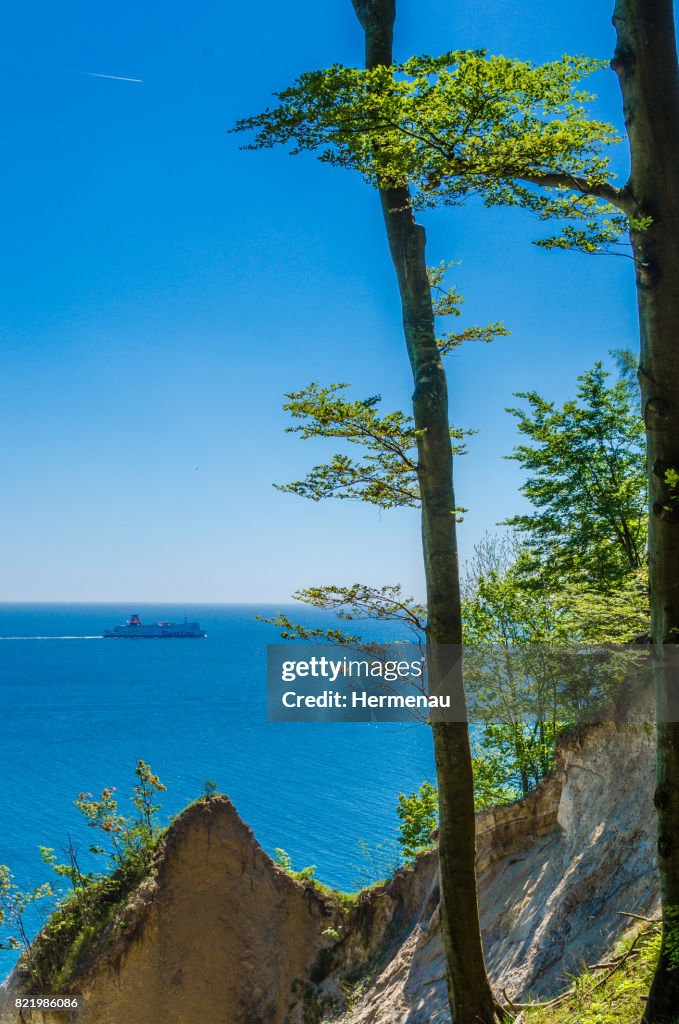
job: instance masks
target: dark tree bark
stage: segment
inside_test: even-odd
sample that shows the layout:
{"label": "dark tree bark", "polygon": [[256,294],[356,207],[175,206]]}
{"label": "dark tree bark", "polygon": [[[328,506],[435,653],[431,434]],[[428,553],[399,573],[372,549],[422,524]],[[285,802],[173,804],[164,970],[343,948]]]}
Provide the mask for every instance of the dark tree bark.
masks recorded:
{"label": "dark tree bark", "polygon": [[651,616],[650,639],[655,648],[654,667],[657,701],[657,780],[655,798],[658,820],[658,860],[663,908],[663,942],[661,954],[643,1019],[648,1024],[662,1024],[679,1019],[679,785],[679,724],[677,718],[676,671],[672,671],[679,641],[679,490],[668,471],[679,471],[679,74],[672,0],[617,0],[613,19],[617,34],[617,45],[612,65],[618,76],[623,97],[625,121],[630,142],[632,167],[626,191],[634,217],[652,217],[652,222],[646,230],[632,229],[631,236],[635,260],[641,340],[639,376],[648,449],[649,514],[649,545]]}
{"label": "dark tree bark", "polygon": [[[380,190],[383,217],[401,299],[405,340],[414,380],[413,408],[416,427],[421,432],[418,444],[418,473],[422,511],[422,539],[427,595],[428,622],[427,631],[430,682],[435,688],[446,675],[446,686],[457,691],[452,700],[459,705],[464,701],[462,674],[454,669],[453,646],[462,643],[462,628],[451,446],[449,427],[447,383],[435,337],[431,292],[426,270],[425,231],[414,219],[408,185]],[[442,935],[446,954],[451,1015],[454,1024],[491,1024],[501,1018],[486,974],[478,911],[475,860],[475,817],[471,751],[466,721],[433,724],[440,810],[439,843]],[[366,35],[366,66],[391,65],[395,0],[351,0]]]}

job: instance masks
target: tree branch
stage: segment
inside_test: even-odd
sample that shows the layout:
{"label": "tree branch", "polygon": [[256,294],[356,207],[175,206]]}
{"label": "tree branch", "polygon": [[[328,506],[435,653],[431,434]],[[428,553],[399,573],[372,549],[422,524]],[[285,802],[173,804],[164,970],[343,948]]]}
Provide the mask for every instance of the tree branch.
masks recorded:
{"label": "tree branch", "polygon": [[510,176],[522,181],[544,187],[561,187],[576,191],[582,194],[602,199],[628,214],[633,213],[633,203],[627,184],[622,188],[618,188],[607,182],[590,183],[584,178],[564,172],[536,172],[525,171],[520,173],[510,172]]}

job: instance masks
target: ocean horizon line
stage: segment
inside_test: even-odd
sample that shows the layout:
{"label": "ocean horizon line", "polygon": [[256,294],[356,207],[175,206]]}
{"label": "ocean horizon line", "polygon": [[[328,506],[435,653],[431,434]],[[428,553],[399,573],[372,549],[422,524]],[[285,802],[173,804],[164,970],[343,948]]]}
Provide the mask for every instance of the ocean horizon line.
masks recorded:
{"label": "ocean horizon line", "polygon": [[158,599],[157,601],[149,600],[140,601],[108,600],[0,600],[0,608],[17,607],[124,607],[132,608],[171,607],[200,607],[207,608],[275,606],[280,607],[310,607],[301,602],[291,601],[288,597],[287,601],[278,601],[274,599],[239,601],[199,601],[193,600],[187,601]]}

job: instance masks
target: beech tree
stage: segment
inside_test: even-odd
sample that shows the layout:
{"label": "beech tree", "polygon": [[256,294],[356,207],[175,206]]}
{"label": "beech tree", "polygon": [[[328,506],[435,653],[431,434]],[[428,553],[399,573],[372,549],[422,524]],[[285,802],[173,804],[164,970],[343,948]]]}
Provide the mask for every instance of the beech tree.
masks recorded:
{"label": "beech tree", "polygon": [[[422,537],[426,589],[428,670],[433,687],[463,688],[461,672],[451,671],[450,646],[462,644],[462,621],[456,531],[456,511],[449,426],[447,382],[438,347],[426,257],[426,237],[423,227],[415,221],[407,178],[402,175],[395,181],[378,183],[382,214],[401,299],[404,335],[414,383],[413,409],[418,451],[417,471],[421,505]],[[476,878],[475,810],[472,753],[467,725],[463,722],[439,722],[432,725],[439,794],[439,846],[441,927],[447,966],[451,1018],[456,1024],[491,1023],[501,1017],[486,974],[479,917]],[[395,0],[351,0],[365,34],[366,68],[387,69],[394,63],[392,49]]]}
{"label": "beech tree", "polygon": [[[625,189],[638,221],[643,220],[646,227],[632,226],[631,237],[635,261],[641,341],[639,375],[647,440],[649,503],[649,561],[651,617],[650,636],[654,645],[676,645],[679,640],[679,349],[677,342],[679,327],[679,70],[672,0],[617,0],[613,16],[618,40],[612,64],[620,83],[631,153],[631,174]],[[662,951],[643,1017],[646,1024],[675,1021],[679,1004],[679,960],[677,956],[679,924],[679,723],[676,712],[676,672],[672,672],[672,659],[659,657],[656,666],[657,736],[657,778],[655,801],[658,817],[658,861],[663,909]]]}
{"label": "beech tree", "polygon": [[[453,660],[447,652],[462,642],[462,625],[447,385],[434,326],[434,313],[425,253],[426,243],[424,228],[416,222],[407,178],[400,173],[394,181],[378,183],[382,214],[401,299],[404,335],[414,383],[413,414],[417,454],[416,473],[421,511],[423,552],[427,599],[428,678],[437,689],[443,685],[464,699],[461,671],[451,671]],[[486,974],[478,910],[475,863],[475,815],[472,755],[466,722],[433,723],[440,812],[439,846],[442,934],[446,956],[451,1017],[456,1024],[492,1024],[504,1016],[495,1000]],[[365,34],[366,68],[388,72],[393,62],[392,48],[395,0],[351,0]],[[256,145],[274,145],[279,139],[264,127]],[[256,126],[257,118],[240,123],[240,129]]]}

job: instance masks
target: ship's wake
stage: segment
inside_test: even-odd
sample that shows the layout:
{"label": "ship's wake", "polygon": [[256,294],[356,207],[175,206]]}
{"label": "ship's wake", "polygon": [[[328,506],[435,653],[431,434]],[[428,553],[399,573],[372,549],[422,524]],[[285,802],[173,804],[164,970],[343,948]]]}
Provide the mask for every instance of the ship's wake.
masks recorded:
{"label": "ship's wake", "polygon": [[103,639],[103,635],[93,635],[89,636],[0,636],[0,641],[25,641],[48,640],[80,640]]}

